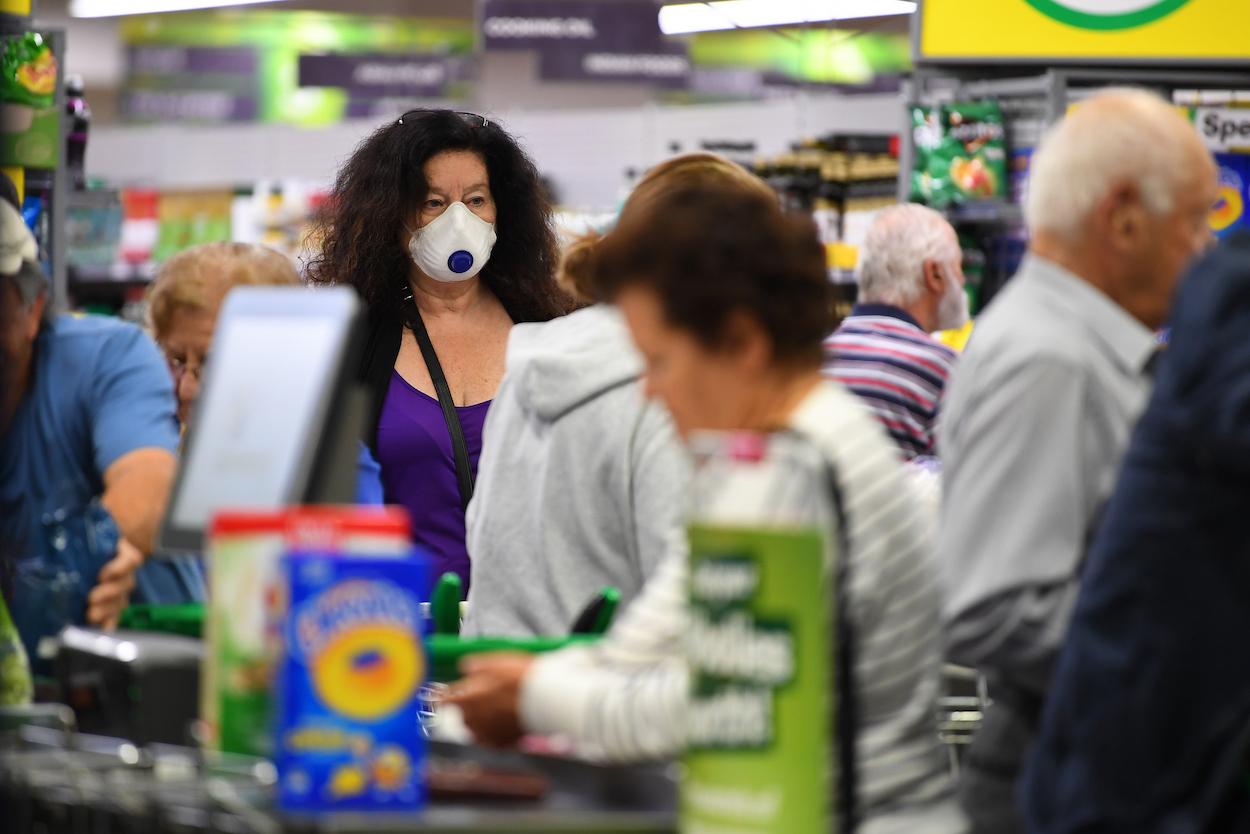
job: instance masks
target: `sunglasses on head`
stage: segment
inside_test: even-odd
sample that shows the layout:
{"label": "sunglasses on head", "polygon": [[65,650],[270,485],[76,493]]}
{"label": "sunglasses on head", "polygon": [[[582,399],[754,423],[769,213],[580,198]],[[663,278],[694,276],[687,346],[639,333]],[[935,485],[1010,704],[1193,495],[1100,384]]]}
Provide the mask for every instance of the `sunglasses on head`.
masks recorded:
{"label": "sunglasses on head", "polygon": [[[453,111],[455,115],[468,125],[475,128],[486,128],[490,123],[486,118],[478,114],[460,111]],[[432,112],[432,111],[421,109],[407,111],[397,119],[397,123],[402,125],[405,119],[416,114]]]}

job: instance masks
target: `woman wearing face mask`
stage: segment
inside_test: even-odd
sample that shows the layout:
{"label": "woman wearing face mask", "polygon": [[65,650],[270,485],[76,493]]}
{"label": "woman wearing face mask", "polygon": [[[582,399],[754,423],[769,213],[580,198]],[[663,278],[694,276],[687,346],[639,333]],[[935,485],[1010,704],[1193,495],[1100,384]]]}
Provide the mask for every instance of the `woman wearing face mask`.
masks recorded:
{"label": "woman wearing face mask", "polygon": [[373,395],[366,440],[381,465],[386,501],[405,506],[411,514],[415,540],[434,554],[438,572],[455,571],[467,589],[469,574],[464,512],[472,493],[485,415],[503,374],[508,333],[514,323],[548,320],[567,311],[568,301],[553,280],[558,253],[548,205],[534,163],[502,128],[481,116],[442,110],[415,110],[381,128],[362,143],[338,175],[321,227],[322,249],[308,269],[313,283],[351,284],[358,290],[368,310],[368,334],[360,373]]}

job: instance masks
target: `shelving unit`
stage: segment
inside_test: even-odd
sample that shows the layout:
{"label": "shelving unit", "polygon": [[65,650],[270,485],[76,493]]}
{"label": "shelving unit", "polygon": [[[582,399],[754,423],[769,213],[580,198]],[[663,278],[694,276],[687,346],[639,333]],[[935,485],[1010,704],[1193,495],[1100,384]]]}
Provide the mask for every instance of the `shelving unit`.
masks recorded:
{"label": "shelving unit", "polygon": [[[1070,106],[1105,86],[1132,86],[1150,88],[1169,100],[1185,99],[1190,102],[1214,103],[1250,97],[1240,94],[1250,90],[1250,70],[1187,69],[1161,70],[1101,67],[994,67],[955,65],[951,66],[919,66],[902,88],[908,107],[990,99],[998,102],[1003,112],[1008,150],[1036,147],[1047,127],[1059,119]],[[986,303],[1014,271],[1024,244],[1024,216],[1021,205],[1008,201],[966,203],[946,209],[946,216],[963,236],[977,240],[985,258],[981,303]],[[916,154],[909,114],[905,108],[900,136],[899,200],[910,199],[910,175]]]}
{"label": "shelving unit", "polygon": [[67,42],[64,30],[36,27],[34,20],[36,4],[32,2],[31,16],[24,16],[0,12],[0,38],[5,38],[31,31],[38,31],[49,41],[58,65],[58,73],[53,106],[57,114],[58,124],[57,159],[55,169],[24,168],[24,194],[37,193],[46,196],[49,219],[46,238],[39,241],[42,252],[50,261],[52,300],[56,305],[64,305],[68,298],[68,281],[65,237],[68,184],[66,169],[67,120],[65,114],[64,72]]}

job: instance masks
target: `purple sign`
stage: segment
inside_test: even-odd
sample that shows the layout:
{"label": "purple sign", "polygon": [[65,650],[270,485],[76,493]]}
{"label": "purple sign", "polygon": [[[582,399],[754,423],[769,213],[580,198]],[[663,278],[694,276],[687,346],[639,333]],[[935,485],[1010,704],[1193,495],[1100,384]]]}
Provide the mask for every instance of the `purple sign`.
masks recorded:
{"label": "purple sign", "polygon": [[132,90],[123,96],[122,111],[129,118],[141,121],[169,121],[214,122],[251,121],[257,117],[258,107],[256,97],[237,95],[226,91],[204,90]]}
{"label": "purple sign", "polygon": [[540,53],[540,77],[547,80],[584,80],[589,81],[646,83],[669,88],[683,88],[688,85],[691,73],[691,63],[685,46],[671,46],[648,51],[621,52],[601,50],[572,49],[568,48],[545,50]]}
{"label": "purple sign", "polygon": [[610,3],[599,0],[485,0],[481,20],[483,40],[488,50],[536,50],[540,52],[540,77],[549,80],[582,80],[640,82],[679,87],[687,85],[690,74],[690,63],[685,41],[665,39],[658,26],[658,6],[651,0],[618,0]]}
{"label": "purple sign", "polygon": [[456,57],[424,55],[368,54],[362,55],[325,54],[321,55],[301,55],[299,59],[298,82],[300,87],[332,87],[346,89],[352,97],[370,98],[411,96],[420,97],[437,97],[443,94],[448,83],[464,77],[464,60]]}
{"label": "purple sign", "polygon": [[203,74],[211,73],[253,76],[257,72],[258,58],[256,49],[248,47],[194,47],[172,46],[131,46],[128,51],[128,67],[131,74],[177,75],[186,73]]}

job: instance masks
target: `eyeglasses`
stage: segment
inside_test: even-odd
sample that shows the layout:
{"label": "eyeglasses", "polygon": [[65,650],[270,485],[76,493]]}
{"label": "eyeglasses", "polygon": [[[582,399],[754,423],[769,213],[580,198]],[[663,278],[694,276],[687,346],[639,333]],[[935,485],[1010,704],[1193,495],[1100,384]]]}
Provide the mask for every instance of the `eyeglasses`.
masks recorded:
{"label": "eyeglasses", "polygon": [[202,357],[198,364],[192,365],[184,358],[165,354],[167,365],[176,385],[180,382],[184,375],[190,373],[198,383],[201,379],[208,360],[207,356]]}
{"label": "eyeglasses", "polygon": [[[491,123],[484,117],[478,114],[460,111],[453,111],[455,115],[471,127],[478,128],[485,128]],[[405,119],[416,114],[435,112],[427,109],[415,109],[406,112],[399,117],[397,124],[403,125]]]}

